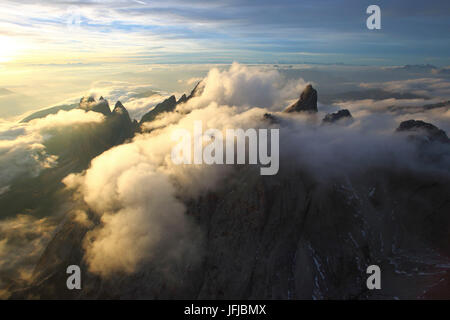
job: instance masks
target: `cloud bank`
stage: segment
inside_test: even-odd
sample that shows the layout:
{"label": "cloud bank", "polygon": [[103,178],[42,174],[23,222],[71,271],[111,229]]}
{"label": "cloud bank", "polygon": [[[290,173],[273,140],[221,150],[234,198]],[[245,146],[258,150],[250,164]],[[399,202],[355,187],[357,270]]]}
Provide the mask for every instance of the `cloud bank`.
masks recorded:
{"label": "cloud bank", "polygon": [[272,112],[281,122],[281,165],[310,171],[318,179],[329,179],[337,175],[351,176],[362,172],[370,167],[400,168],[404,170],[435,170],[448,174],[448,158],[433,168],[422,166],[415,147],[406,137],[393,133],[399,122],[390,116],[367,111],[359,113],[355,122],[349,126],[320,126],[321,115],[284,114],[275,110],[282,110],[288,101],[297,97],[305,84],[305,80],[287,81],[276,71],[263,68],[249,68],[235,63],[227,70],[212,69],[202,81],[203,93],[176,108],[175,112],[162,114],[153,122],[146,126],[153,131],[137,135],[132,142],[119,146],[107,151],[93,160],[89,169],[82,173],[69,175],[63,181],[93,213],[100,223],[91,228],[84,242],[85,258],[91,272],[107,277],[117,273],[133,273],[147,263],[167,271],[177,265],[195,263],[202,254],[201,245],[202,235],[192,217],[186,215],[185,200],[195,198],[208,192],[218,191],[224,178],[234,173],[235,167],[223,165],[174,165],[170,159],[171,149],[178,142],[169,140],[174,131],[181,128],[192,132],[194,121],[202,120],[205,129],[214,128],[223,131],[228,128],[257,128],[273,126],[262,116],[267,112]]}
{"label": "cloud bank", "polygon": [[56,114],[50,115],[44,118],[31,121],[28,123],[22,123],[0,122],[0,193],[7,191],[9,183],[15,178],[24,174],[33,176],[37,176],[42,169],[49,168],[55,166],[57,161],[57,157],[46,152],[44,143],[51,135],[66,127],[71,127],[87,123],[97,123],[103,121],[103,117],[100,113],[90,112],[76,109],[69,111],[60,111]]}
{"label": "cloud bank", "polygon": [[14,218],[5,219],[0,221],[0,299],[7,299],[10,294],[7,285],[11,283],[10,278],[17,282],[28,283],[32,278],[33,270],[45,247],[48,243],[56,226],[54,222],[48,218],[35,218],[29,215],[21,214]]}

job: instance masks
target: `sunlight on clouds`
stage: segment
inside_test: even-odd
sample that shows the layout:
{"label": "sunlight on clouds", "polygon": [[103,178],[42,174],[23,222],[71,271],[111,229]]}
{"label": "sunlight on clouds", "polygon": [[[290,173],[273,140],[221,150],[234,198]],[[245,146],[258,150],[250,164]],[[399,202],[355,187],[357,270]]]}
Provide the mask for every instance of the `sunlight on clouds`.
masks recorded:
{"label": "sunlight on clouds", "polygon": [[23,54],[25,49],[25,45],[21,42],[20,43],[17,39],[7,36],[0,36],[0,48],[1,46],[0,55],[0,63],[8,62],[14,60],[18,55]]}
{"label": "sunlight on clouds", "polygon": [[[174,0],[132,1],[61,1],[44,2],[4,0],[0,2],[0,34],[10,35],[24,42],[34,50],[27,51],[23,61],[34,63],[47,63],[54,60],[77,59],[87,62],[104,60],[141,61],[156,63],[195,63],[215,62],[230,63],[234,60],[251,63],[277,63],[283,61],[290,63],[302,63],[305,59],[317,62],[370,62],[376,64],[392,63],[393,59],[402,62],[418,61],[416,57],[404,58],[404,51],[396,52],[390,57],[374,56],[374,45],[381,48],[390,42],[384,37],[366,39],[365,28],[355,28],[364,12],[359,6],[350,6],[344,11],[343,6],[327,3],[331,10],[319,13],[312,11],[311,0],[296,2],[282,0],[272,4],[271,10],[260,11],[266,2],[242,2],[204,1],[186,2]],[[423,31],[433,36],[441,30],[447,30],[448,19],[440,21],[433,19],[433,25],[426,25]],[[443,41],[436,41],[439,47],[434,50],[436,57],[426,57],[441,61],[449,61],[439,44]],[[411,44],[423,44],[422,36],[409,31],[402,36],[413,37]],[[0,62],[10,62],[11,52],[7,58],[2,56]]]}

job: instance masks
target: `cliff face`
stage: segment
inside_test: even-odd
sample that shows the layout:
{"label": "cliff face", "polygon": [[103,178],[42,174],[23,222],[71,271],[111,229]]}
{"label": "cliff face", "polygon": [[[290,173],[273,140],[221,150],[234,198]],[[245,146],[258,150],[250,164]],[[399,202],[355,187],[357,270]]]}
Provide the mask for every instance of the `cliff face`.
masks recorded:
{"label": "cliff face", "polygon": [[[447,235],[450,223],[449,180],[438,176],[420,176],[407,172],[394,172],[388,169],[368,171],[362,175],[352,177],[342,176],[326,183],[319,182],[305,171],[283,168],[276,177],[260,176],[255,168],[245,166],[238,168],[219,192],[209,194],[197,200],[187,200],[187,213],[201,228],[203,240],[198,263],[173,265],[167,270],[152,264],[143,265],[134,275],[116,275],[108,279],[102,279],[87,272],[83,274],[83,290],[76,292],[68,291],[65,286],[65,265],[76,264],[87,270],[82,259],[82,240],[87,229],[69,220],[64,224],[48,247],[36,269],[36,278],[33,286],[16,294],[18,298],[37,294],[42,298],[131,298],[170,299],[174,298],[207,299],[301,299],[426,298],[438,292],[441,296],[447,292],[449,284],[441,279],[448,279],[449,268]],[[380,265],[382,272],[382,291],[369,291],[366,286],[366,267],[373,264]]]}
{"label": "cliff face", "polygon": [[[236,166],[217,191],[205,194],[199,198],[181,198],[187,208],[186,215],[198,226],[200,245],[194,257],[169,262],[163,251],[155,253],[155,259],[140,266],[133,274],[115,274],[107,278],[102,278],[89,272],[84,258],[85,235],[94,226],[77,223],[69,216],[65,217],[36,266],[32,283],[27,288],[12,288],[12,298],[79,299],[101,298],[148,299],[381,299],[450,298],[450,245],[448,241],[450,222],[450,179],[448,175],[432,171],[417,171],[386,166],[368,167],[355,173],[339,172],[325,180],[284,158],[277,176],[261,176],[257,167],[244,165]],[[411,139],[425,164],[450,156],[449,145],[438,139],[428,139],[435,136],[443,138],[441,130],[429,124],[418,122],[408,122],[400,125],[397,134],[414,134],[428,138]],[[124,107],[119,101],[109,118],[116,134],[110,137],[119,144],[134,128]],[[80,265],[82,272],[82,290],[69,291],[66,287],[66,267],[73,264]],[[374,264],[381,267],[382,290],[370,291],[366,285],[366,267]],[[94,224],[100,224],[99,218],[85,208]],[[278,123],[277,117],[267,114],[263,117],[271,123]]]}

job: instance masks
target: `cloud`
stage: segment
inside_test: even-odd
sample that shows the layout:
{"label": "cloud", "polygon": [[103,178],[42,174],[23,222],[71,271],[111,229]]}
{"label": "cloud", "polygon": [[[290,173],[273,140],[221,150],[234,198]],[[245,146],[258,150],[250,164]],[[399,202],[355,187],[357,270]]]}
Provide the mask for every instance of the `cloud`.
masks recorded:
{"label": "cloud", "polygon": [[87,123],[96,123],[102,121],[103,117],[101,114],[93,112],[85,112],[82,110],[77,109],[69,111],[60,111],[56,114],[50,115],[44,118],[31,121],[28,123],[13,123],[4,121],[0,123],[0,187],[4,193],[10,182],[19,175],[26,175],[37,176],[42,169],[49,168],[55,166],[57,161],[57,157],[53,155],[47,154],[44,143],[52,134],[61,129]]}
{"label": "cloud", "polygon": [[[48,52],[52,52],[51,58],[62,60],[73,59],[69,52],[86,60],[116,59],[159,62],[230,62],[235,59],[248,62],[302,61],[292,55],[296,52],[306,53],[317,62],[329,62],[329,54],[351,63],[358,61],[394,61],[398,62],[423,60],[429,58],[447,62],[448,46],[441,31],[449,28],[448,20],[443,13],[448,5],[443,0],[433,6],[427,6],[417,1],[400,1],[384,4],[383,8],[392,19],[387,19],[384,34],[368,34],[364,24],[366,4],[359,1],[347,0],[345,6],[329,1],[319,5],[312,0],[298,1],[193,1],[185,2],[176,0],[164,1],[105,1],[54,1],[37,4],[32,1],[20,1],[8,0],[1,3],[1,11],[3,15],[0,32],[14,39],[13,44],[26,43],[25,48],[19,54],[33,53],[33,59],[49,60]],[[388,45],[398,38],[403,39],[408,52],[413,52],[406,59],[404,47]],[[384,52],[387,57],[380,58],[377,52]],[[406,16],[404,11],[415,13]]]}
{"label": "cloud", "polygon": [[406,113],[397,115],[396,117],[397,121],[403,121],[412,119],[419,119],[429,123],[431,123],[437,126],[442,130],[446,131],[447,135],[450,135],[450,106],[441,108],[437,108],[425,111],[426,110],[419,111],[413,114],[408,114]]}
{"label": "cloud", "polygon": [[142,264],[149,263],[158,268],[166,270],[180,264],[195,263],[201,255],[201,242],[202,234],[192,219],[185,214],[186,208],[181,199],[195,197],[215,189],[232,168],[224,166],[189,165],[181,166],[174,165],[170,159],[171,148],[177,143],[169,140],[173,131],[182,128],[192,131],[194,121],[202,119],[207,127],[222,128],[229,126],[238,126],[252,123],[251,119],[262,119],[262,109],[251,109],[241,114],[236,107],[219,106],[213,102],[207,107],[196,110],[176,121],[150,133],[139,135],[130,143],[116,147],[107,151],[92,161],[91,166],[85,173],[68,175],[63,181],[69,188],[76,190],[88,207],[100,217],[101,223],[89,233],[84,242],[86,252],[85,257],[92,272],[107,277],[118,272],[131,273],[139,269]]}
{"label": "cloud", "polygon": [[203,79],[202,77],[194,77],[190,78],[186,80],[178,80],[179,83],[184,83],[190,86],[193,86],[197,84],[197,83]]}
{"label": "cloud", "polygon": [[170,139],[174,130],[183,129],[192,132],[194,122],[201,120],[205,130],[210,127],[223,131],[228,128],[261,128],[271,126],[263,117],[264,113],[271,112],[282,121],[281,134],[281,166],[306,170],[318,179],[330,179],[337,175],[351,176],[373,167],[400,168],[404,170],[440,170],[445,173],[448,163],[440,163],[431,168],[421,164],[414,145],[403,136],[393,133],[399,122],[388,115],[368,112],[359,114],[351,126],[320,126],[320,115],[285,114],[273,110],[281,110],[287,100],[297,97],[305,80],[286,81],[276,71],[263,68],[249,68],[234,63],[228,70],[212,69],[202,82],[204,89],[202,94],[179,106],[175,112],[162,115],[153,123],[148,124],[154,131],[137,135],[132,142],[110,149],[93,160],[89,169],[82,173],[69,175],[63,181],[76,195],[100,220],[100,224],[93,226],[84,240],[85,258],[91,272],[107,277],[117,273],[134,273],[147,264],[170,273],[179,266],[195,264],[202,255],[202,232],[191,217],[186,215],[185,201],[220,189],[223,180],[235,171],[235,167],[223,165],[174,165],[170,158],[171,150],[177,142]]}
{"label": "cloud", "polygon": [[362,83],[360,87],[369,88],[378,88],[394,92],[410,93],[414,93],[420,95],[429,95],[433,97],[446,98],[448,99],[450,96],[450,81],[446,79],[438,78],[419,78],[417,79],[412,79],[393,81],[380,82],[368,83]]}
{"label": "cloud", "polygon": [[[450,132],[449,105],[441,107],[426,109],[425,106],[442,103],[442,99],[435,98],[430,100],[418,99],[398,99],[393,98],[376,101],[369,99],[351,101],[347,101],[336,103],[341,109],[349,109],[354,117],[360,121],[364,121],[370,117],[383,117],[385,121],[378,123],[379,129],[383,128],[388,130],[392,128],[392,122],[398,123],[405,120],[414,119],[426,121],[434,124],[445,131]],[[328,106],[329,112],[333,111]]]}
{"label": "cloud", "polygon": [[[448,168],[450,164],[449,156],[431,164],[425,163],[421,160],[416,146],[404,136],[394,132],[400,121],[388,115],[382,114],[369,114],[358,118],[351,125],[345,126],[336,125],[328,126],[318,126],[309,120],[300,118],[290,118],[286,130],[281,131],[280,153],[282,156],[279,163],[301,168],[323,183],[328,184],[336,178],[350,180],[369,171],[378,168],[386,170],[421,172],[439,172],[443,175],[449,176]],[[447,148],[443,144],[441,148]]]}
{"label": "cloud", "polygon": [[134,84],[124,81],[95,81],[86,94],[86,96],[92,96],[98,98],[102,96],[109,101],[121,101],[129,112],[131,119],[140,120],[143,115],[149,111],[153,107],[168,97],[169,97],[169,94],[160,90],[156,89],[150,84]]}
{"label": "cloud", "polygon": [[34,267],[46,246],[50,240],[56,226],[54,221],[48,218],[37,218],[27,215],[20,214],[15,217],[4,219],[0,221],[0,298],[5,299],[9,297],[10,293],[8,286],[11,282],[13,278],[15,283],[29,283],[32,278]]}
{"label": "cloud", "polygon": [[222,105],[245,107],[254,106],[268,108],[276,108],[280,109],[284,107],[288,100],[299,95],[307,83],[302,79],[290,80],[285,79],[278,71],[272,68],[251,68],[234,62],[228,70],[221,71],[217,68],[211,69],[201,85],[203,86],[203,92],[201,96],[193,98],[191,102],[186,105],[182,105],[185,109],[190,107],[197,108],[207,105],[212,102]]}
{"label": "cloud", "polygon": [[445,66],[447,67],[433,69],[432,72],[433,74],[446,76],[449,75],[450,75],[450,66]]}
{"label": "cloud", "polygon": [[[185,205],[180,199],[197,196],[206,192],[215,190],[220,180],[230,172],[231,168],[226,166],[189,165],[177,167],[170,159],[171,150],[177,142],[169,139],[174,131],[181,128],[192,131],[194,121],[203,120],[206,128],[241,128],[259,126],[265,109],[249,107],[254,103],[271,106],[281,97],[276,88],[280,75],[272,71],[251,70],[245,67],[235,64],[227,71],[221,72],[213,69],[204,80],[205,90],[199,98],[188,102],[186,108],[192,111],[188,114],[179,118],[176,112],[171,115],[165,115],[166,123],[160,123],[160,128],[149,133],[139,135],[130,143],[119,146],[107,151],[92,161],[91,166],[85,173],[68,175],[63,181],[68,187],[75,190],[92,211],[100,217],[101,224],[92,230],[85,240],[86,258],[91,271],[106,277],[117,272],[135,272],[142,263],[152,263],[166,270],[167,265],[161,266],[158,261],[168,261],[172,264],[195,260],[199,256],[201,233],[191,218],[185,215]],[[216,84],[219,76],[223,85]],[[237,106],[222,105],[218,103],[229,103]],[[290,90],[296,86],[288,84]],[[256,92],[264,93],[257,97]],[[165,258],[161,259],[161,253]]]}

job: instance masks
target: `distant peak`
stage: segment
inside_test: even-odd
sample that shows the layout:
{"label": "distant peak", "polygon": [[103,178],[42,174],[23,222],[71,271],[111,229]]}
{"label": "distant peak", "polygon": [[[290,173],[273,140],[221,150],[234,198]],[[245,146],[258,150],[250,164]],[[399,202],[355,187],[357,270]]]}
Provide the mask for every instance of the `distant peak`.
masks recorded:
{"label": "distant peak", "polygon": [[123,103],[122,105],[121,101],[117,101],[115,105],[115,108],[124,108]]}
{"label": "distant peak", "polygon": [[172,112],[175,110],[177,103],[176,99],[174,95],[171,96],[155,106],[154,108],[144,115],[141,119],[140,123],[146,122],[153,121],[157,115],[158,115],[164,112]]}
{"label": "distant peak", "polygon": [[177,102],[177,104],[179,104],[183,103],[187,101],[187,98],[186,94],[183,94]]}
{"label": "distant peak", "polygon": [[191,92],[189,96],[188,96],[186,100],[189,100],[194,97],[201,95],[204,89],[204,84],[202,80],[200,81],[199,81]]}
{"label": "distant peak", "polygon": [[113,114],[124,114],[128,115],[128,111],[127,110],[120,101],[117,101],[113,110]]}
{"label": "distant peak", "polygon": [[79,108],[84,110],[87,111],[92,111],[101,113],[107,116],[111,113],[108,102],[104,99],[100,99],[97,104],[94,97],[92,96],[88,96],[90,97],[85,97],[81,98],[79,106]]}
{"label": "distant peak", "polygon": [[80,104],[83,103],[91,103],[96,101],[94,97],[92,96],[88,96],[90,97],[82,97],[80,100]]}
{"label": "distant peak", "polygon": [[408,132],[418,134],[426,137],[432,141],[438,141],[448,143],[449,139],[445,131],[440,129],[434,125],[430,123],[425,122],[421,120],[408,120],[400,123],[400,124],[396,131],[399,132]]}
{"label": "distant peak", "polygon": [[339,122],[344,122],[340,120],[343,120],[352,121],[353,119],[351,114],[349,110],[345,109],[343,109],[334,113],[330,113],[325,116],[321,122],[329,124]]}

